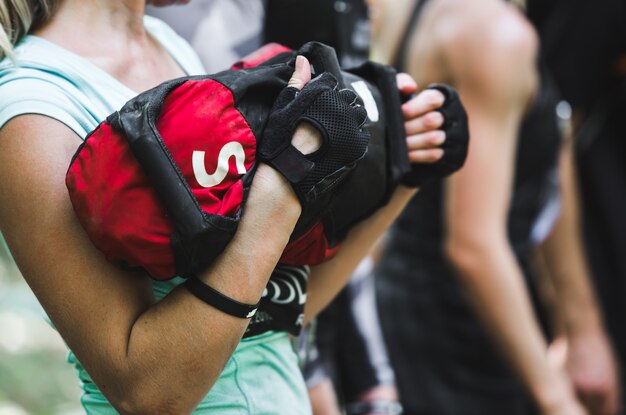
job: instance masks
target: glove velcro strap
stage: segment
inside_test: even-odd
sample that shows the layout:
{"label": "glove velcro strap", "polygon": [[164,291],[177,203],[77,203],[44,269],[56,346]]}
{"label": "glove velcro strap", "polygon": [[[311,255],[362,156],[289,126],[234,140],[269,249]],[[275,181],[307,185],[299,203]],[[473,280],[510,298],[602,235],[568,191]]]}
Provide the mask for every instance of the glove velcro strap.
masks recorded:
{"label": "glove velcro strap", "polygon": [[279,153],[275,157],[269,161],[269,164],[281,173],[290,183],[295,184],[300,183],[309,173],[314,168],[315,164],[293,146],[289,145]]}
{"label": "glove velcro strap", "polygon": [[261,301],[253,305],[244,304],[228,297],[207,285],[199,279],[195,277],[189,277],[185,283],[187,290],[199,299],[225,313],[238,318],[252,318],[255,314]]}

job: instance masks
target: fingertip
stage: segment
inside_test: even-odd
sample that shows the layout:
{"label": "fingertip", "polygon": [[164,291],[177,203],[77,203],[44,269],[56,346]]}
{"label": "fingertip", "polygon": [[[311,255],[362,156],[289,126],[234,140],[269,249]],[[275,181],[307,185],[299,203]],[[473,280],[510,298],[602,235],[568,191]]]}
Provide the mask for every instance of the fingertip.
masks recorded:
{"label": "fingertip", "polygon": [[430,90],[432,95],[430,104],[435,107],[438,108],[444,105],[444,104],[446,100],[446,96],[441,91],[437,90]]}
{"label": "fingertip", "polygon": [[406,95],[414,93],[417,91],[417,84],[413,78],[409,74],[405,73],[398,73],[396,76],[396,80],[399,91],[403,94]]}
{"label": "fingertip", "polygon": [[422,101],[422,105],[430,110],[437,109],[441,107],[445,104],[446,96],[440,91],[436,89],[430,89],[430,88],[422,91],[419,95]]}
{"label": "fingertip", "polygon": [[302,89],[306,83],[311,80],[311,71],[310,64],[307,58],[301,55],[297,55],[295,63],[295,69],[293,75],[289,81],[289,85],[298,89]]}
{"label": "fingertip", "polygon": [[307,67],[308,67],[310,71],[310,64],[308,60],[305,56],[301,55],[296,56],[295,69],[296,72],[300,72],[305,71]]}

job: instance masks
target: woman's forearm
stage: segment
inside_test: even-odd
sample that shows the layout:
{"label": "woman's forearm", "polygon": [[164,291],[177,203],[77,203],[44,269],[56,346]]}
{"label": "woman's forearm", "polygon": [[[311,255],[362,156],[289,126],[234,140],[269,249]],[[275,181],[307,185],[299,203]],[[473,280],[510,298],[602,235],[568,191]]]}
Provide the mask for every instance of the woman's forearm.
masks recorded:
{"label": "woman's forearm", "polygon": [[339,252],[330,260],[312,267],[305,310],[305,321],[308,322],[327,306],[345,285],[357,266],[397,217],[417,190],[400,186],[395,192],[389,203],[370,217],[353,228],[349,233],[346,240],[342,242]]}
{"label": "woman's forearm", "polygon": [[[146,310],[133,324],[120,376],[124,376],[123,389],[119,391],[119,406],[129,405],[129,412],[142,412],[147,408],[164,414],[170,408],[152,407],[152,403],[160,402],[161,407],[176,397],[176,404],[170,409],[178,411],[188,407],[191,411],[205,395],[218,377],[241,338],[250,320],[230,316],[206,304],[194,297],[183,287],[178,287],[163,300]],[[275,186],[277,171],[261,166],[255,181],[256,188],[251,191],[238,231],[224,253],[199,277],[205,283],[222,293],[240,302],[253,304],[258,301],[292,231],[299,214],[299,203],[295,200],[286,204],[281,196],[269,201],[257,196],[271,188],[274,193],[291,193],[290,189],[277,190]],[[257,185],[267,179],[267,188]],[[132,398],[133,404],[129,404],[126,397]],[[160,400],[165,396],[170,397],[164,401]],[[130,408],[138,403],[138,408]]]}
{"label": "woman's forearm", "polygon": [[541,408],[549,407],[569,393],[562,376],[549,366],[547,358],[547,346],[534,315],[527,288],[524,283],[523,277],[505,237],[472,246],[449,246],[448,253],[459,274],[460,279],[469,296],[474,309],[498,348],[520,378]]}

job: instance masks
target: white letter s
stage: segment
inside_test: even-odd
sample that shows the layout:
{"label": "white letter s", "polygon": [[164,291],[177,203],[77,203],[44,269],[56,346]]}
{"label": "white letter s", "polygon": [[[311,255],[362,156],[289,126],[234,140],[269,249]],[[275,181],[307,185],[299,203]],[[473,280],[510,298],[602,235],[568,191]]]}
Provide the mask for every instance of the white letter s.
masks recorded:
{"label": "white letter s", "polygon": [[245,153],[242,145],[238,142],[233,141],[224,145],[219,152],[218,161],[215,172],[210,174],[206,171],[204,159],[205,155],[205,151],[194,151],[192,155],[192,164],[194,175],[198,183],[203,187],[208,188],[220,184],[228,174],[228,165],[230,157],[234,156],[238,174],[246,174],[246,169],[244,164],[245,158]]}

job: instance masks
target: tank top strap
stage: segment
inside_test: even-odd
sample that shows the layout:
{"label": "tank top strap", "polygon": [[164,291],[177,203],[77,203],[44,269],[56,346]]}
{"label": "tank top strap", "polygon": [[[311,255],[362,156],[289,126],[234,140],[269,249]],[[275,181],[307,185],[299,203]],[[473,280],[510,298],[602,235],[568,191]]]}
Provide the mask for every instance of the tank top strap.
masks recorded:
{"label": "tank top strap", "polygon": [[406,69],[408,46],[424,6],[429,0],[416,0],[411,13],[411,17],[398,46],[396,50],[393,65],[397,70],[402,71]]}

